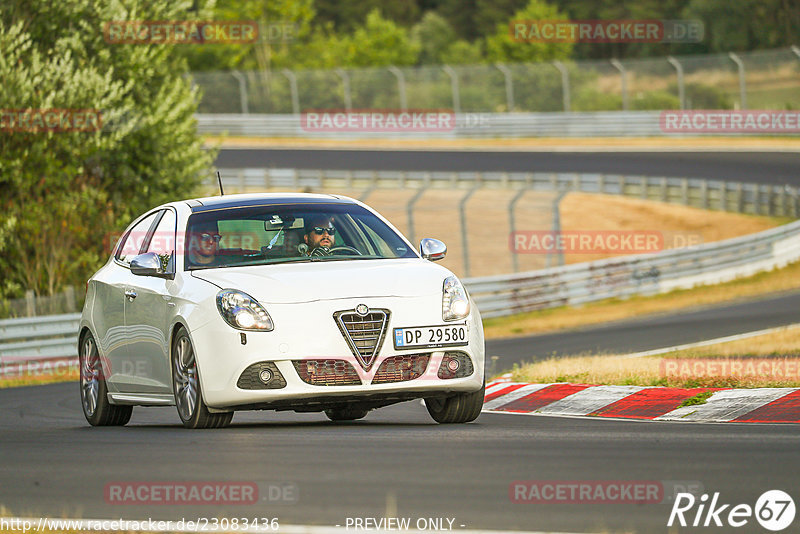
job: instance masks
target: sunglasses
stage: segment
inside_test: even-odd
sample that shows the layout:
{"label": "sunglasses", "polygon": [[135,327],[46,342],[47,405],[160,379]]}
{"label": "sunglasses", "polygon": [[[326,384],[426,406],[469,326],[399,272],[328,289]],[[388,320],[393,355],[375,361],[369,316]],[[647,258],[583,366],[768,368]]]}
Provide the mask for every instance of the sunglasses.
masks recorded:
{"label": "sunglasses", "polygon": [[219,234],[212,234],[204,233],[200,235],[201,242],[205,245],[209,245],[213,242],[217,244],[219,243],[222,236]]}
{"label": "sunglasses", "polygon": [[317,235],[323,235],[324,232],[326,232],[331,236],[335,235],[336,231],[335,228],[331,227],[314,227],[313,232]]}

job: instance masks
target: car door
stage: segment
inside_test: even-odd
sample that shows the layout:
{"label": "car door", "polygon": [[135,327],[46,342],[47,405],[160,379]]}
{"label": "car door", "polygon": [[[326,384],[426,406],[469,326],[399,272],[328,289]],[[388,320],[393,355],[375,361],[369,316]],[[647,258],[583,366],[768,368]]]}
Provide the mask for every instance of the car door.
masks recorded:
{"label": "car door", "polygon": [[147,215],[134,225],[122,238],[116,249],[113,262],[97,276],[93,279],[96,294],[92,317],[98,344],[105,359],[105,371],[109,390],[113,392],[126,391],[131,378],[128,362],[129,340],[126,331],[124,309],[125,293],[129,286],[131,275],[129,264],[131,259],[138,254],[143,244],[143,239],[160,215],[156,212]]}
{"label": "car door", "polygon": [[[125,319],[129,346],[128,361],[133,375],[132,382],[137,393],[149,393],[170,394],[172,389],[169,355],[169,327],[171,320],[171,310],[175,305],[169,292],[176,284],[171,280],[159,277],[132,275],[129,279],[127,298],[125,300]],[[162,214],[154,230],[148,237],[142,253],[151,252],[174,259],[176,224],[177,217],[174,209],[166,209]]]}

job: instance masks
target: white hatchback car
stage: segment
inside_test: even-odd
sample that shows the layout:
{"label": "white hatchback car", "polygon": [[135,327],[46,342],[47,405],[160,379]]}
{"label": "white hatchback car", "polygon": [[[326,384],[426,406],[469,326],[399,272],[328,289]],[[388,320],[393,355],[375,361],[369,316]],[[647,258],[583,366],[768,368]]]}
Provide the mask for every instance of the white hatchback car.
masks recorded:
{"label": "white hatchback car", "polygon": [[433,420],[442,423],[464,423],[478,418],[484,399],[484,340],[480,314],[459,280],[447,269],[431,262],[445,257],[445,245],[434,239],[422,239],[419,252],[384,218],[360,202],[342,196],[303,194],[263,194],[221,196],[168,203],[135,219],[119,241],[111,258],[89,281],[79,332],[80,384],[83,412],[91,425],[125,425],[130,419],[133,406],[175,405],[183,424],[190,429],[228,426],[235,410],[294,410],[300,412],[324,412],[333,421],[362,419],[369,410],[422,397]]}

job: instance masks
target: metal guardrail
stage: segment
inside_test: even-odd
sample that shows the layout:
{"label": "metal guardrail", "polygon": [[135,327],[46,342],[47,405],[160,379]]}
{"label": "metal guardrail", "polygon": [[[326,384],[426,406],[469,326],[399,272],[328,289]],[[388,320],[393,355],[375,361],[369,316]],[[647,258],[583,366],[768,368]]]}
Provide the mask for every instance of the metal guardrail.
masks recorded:
{"label": "metal guardrail", "polygon": [[[656,294],[699,285],[722,282],[781,267],[800,259],[800,221],[747,236],[649,255],[620,257],[520,273],[463,279],[485,318],[498,317],[544,308],[580,304],[604,299]],[[227,169],[222,174],[229,180],[232,176],[243,186],[276,187],[363,187],[368,191],[375,187],[443,187],[474,188],[476,184],[492,188],[506,187],[519,189],[573,191],[628,195],[696,206],[748,213],[795,216],[800,210],[796,188],[689,179],[617,176],[597,174],[491,173],[437,173],[373,171],[329,171],[281,169]],[[9,362],[71,357],[77,354],[77,332],[80,314],[71,314],[0,320],[0,375]]]}
{"label": "metal guardrail", "polygon": [[[784,266],[800,259],[800,220],[780,227],[754,234],[683,249],[670,250],[656,254],[607,259],[515,274],[464,279],[464,283],[479,307],[484,318],[500,317],[539,309],[579,304],[611,298],[624,298],[636,295],[651,295],[694,286],[723,282]],[[77,330],[80,314],[62,315],[0,321],[0,357],[18,360],[73,355],[77,352]],[[22,339],[26,341],[5,342]]]}
{"label": "metal guardrail", "polygon": [[[461,172],[316,170],[268,168],[243,168],[239,169],[220,169],[226,188],[245,190],[249,188],[325,189],[370,190],[378,188],[420,189],[424,188],[455,189],[490,188],[541,191],[598,193],[653,200],[701,208],[750,214],[793,217],[797,218],[800,213],[800,194],[797,187],[687,178],[613,175],[597,173],[481,172]],[[216,185],[216,178],[209,178],[208,185]]]}
{"label": "metal guardrail", "polygon": [[683,249],[671,250],[652,255],[640,255],[623,258],[613,258],[517,274],[464,279],[464,283],[478,305],[484,318],[498,317],[546,308],[579,304],[611,298],[625,298],[637,295],[652,295],[695,286],[723,282],[784,266],[800,259],[800,220],[787,225],[750,235]]}
{"label": "metal guardrail", "polygon": [[[579,304],[611,298],[624,298],[636,295],[651,295],[694,286],[723,282],[784,266],[800,259],[800,220],[780,227],[754,234],[684,249],[671,250],[652,255],[640,255],[623,258],[613,258],[515,274],[464,279],[464,283],[479,307],[484,318],[500,317],[539,309]],[[77,330],[80,314],[65,315],[0,321],[0,359],[22,360],[72,355],[77,353]]]}
{"label": "metal guardrail", "polygon": [[[455,115],[455,128],[438,131],[387,131],[381,132],[349,131],[317,131],[303,127],[300,115],[288,114],[197,114],[198,131],[203,134],[226,134],[238,136],[253,136],[322,139],[386,138],[395,139],[513,138],[536,137],[584,137],[599,136],[622,137],[640,137],[647,136],[682,137],[682,134],[665,133],[660,124],[660,112],[646,111],[607,111],[603,112],[544,112],[522,113],[461,113]],[[754,135],[754,132],[712,133],[692,132],[691,136],[704,135]]]}
{"label": "metal guardrail", "polygon": [[80,317],[79,313],[33,317],[29,318],[0,320],[0,359],[24,360],[77,354],[77,334]]}

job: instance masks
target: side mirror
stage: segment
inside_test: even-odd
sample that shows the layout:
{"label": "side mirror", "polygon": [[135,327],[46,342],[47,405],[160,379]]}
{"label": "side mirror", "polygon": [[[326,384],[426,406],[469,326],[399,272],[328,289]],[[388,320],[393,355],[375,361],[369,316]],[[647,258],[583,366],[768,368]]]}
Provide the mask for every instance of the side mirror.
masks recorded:
{"label": "side mirror", "polygon": [[158,254],[151,252],[138,255],[131,260],[130,267],[132,274],[142,276],[168,277],[168,276],[164,269],[161,259]]}
{"label": "side mirror", "polygon": [[442,259],[446,256],[447,249],[446,245],[441,241],[433,238],[423,238],[420,242],[420,253],[423,258],[430,261],[437,261]]}

